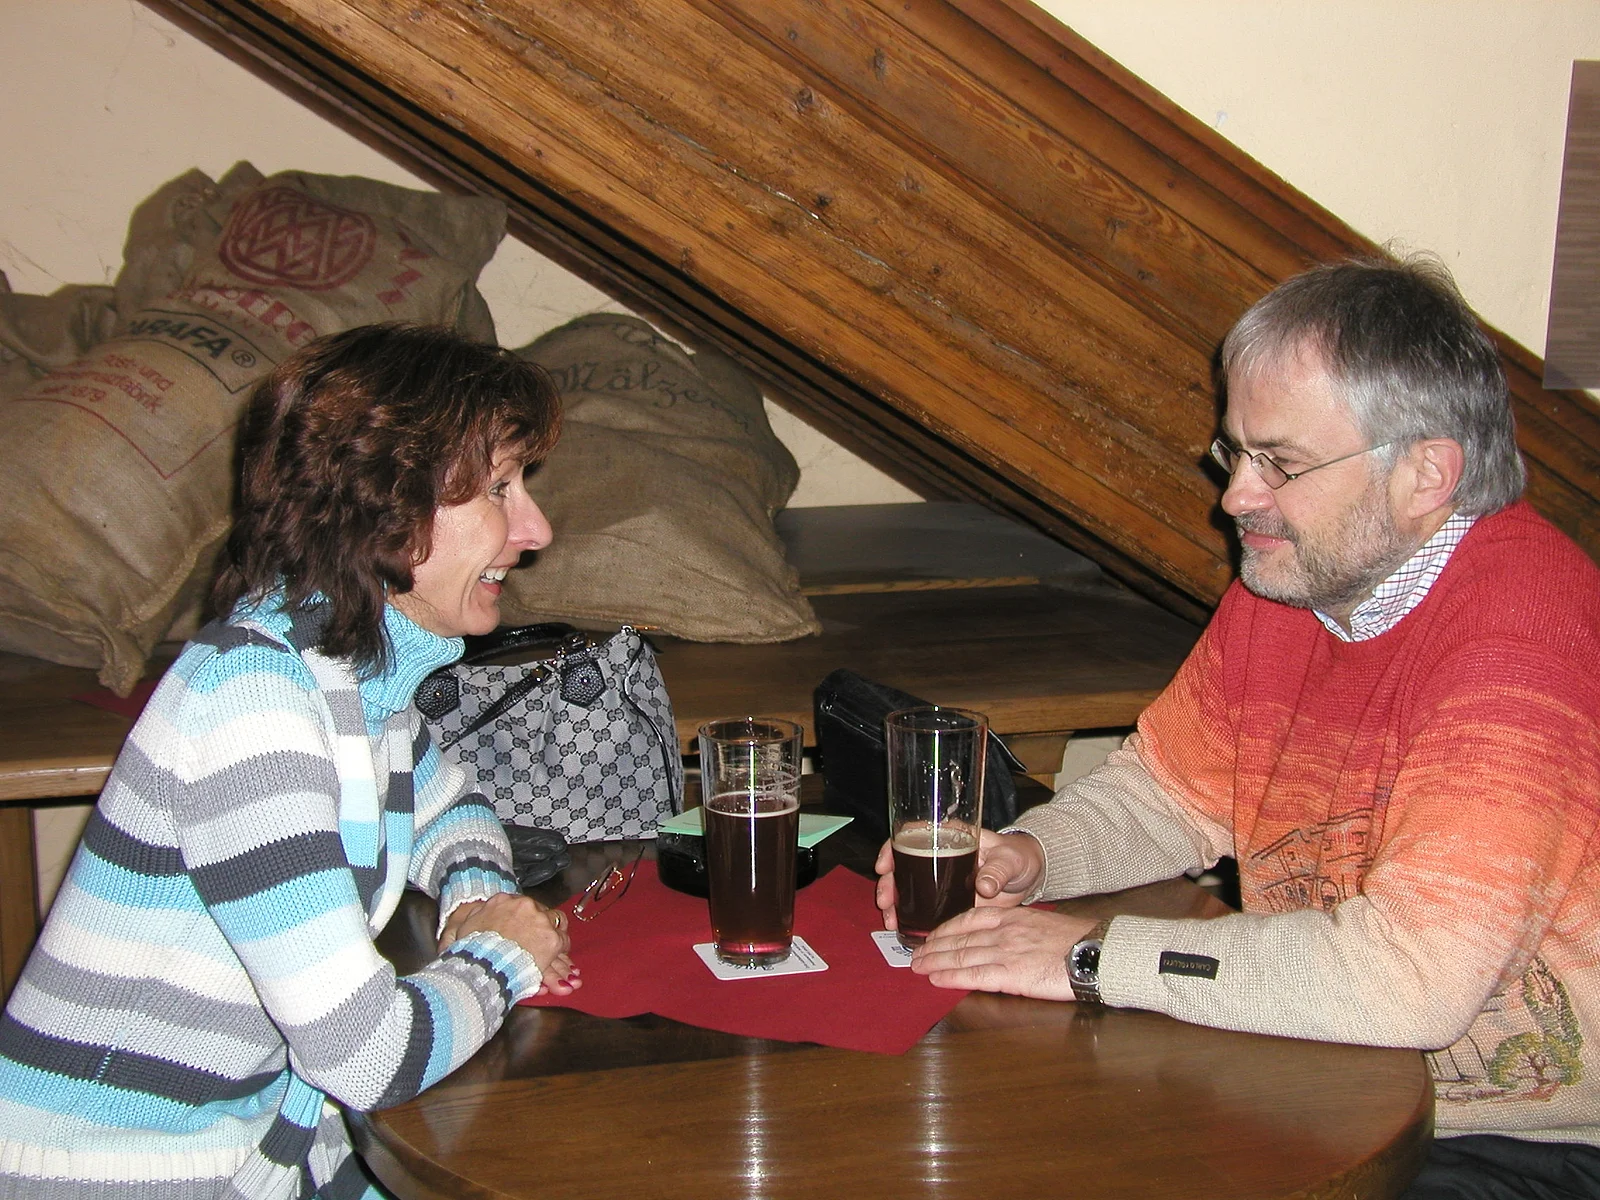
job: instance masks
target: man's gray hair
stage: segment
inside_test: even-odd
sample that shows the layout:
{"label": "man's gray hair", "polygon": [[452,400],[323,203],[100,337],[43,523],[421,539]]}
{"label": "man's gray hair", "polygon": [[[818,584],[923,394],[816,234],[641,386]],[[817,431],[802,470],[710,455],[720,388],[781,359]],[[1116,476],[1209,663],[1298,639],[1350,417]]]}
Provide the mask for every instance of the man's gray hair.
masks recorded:
{"label": "man's gray hair", "polygon": [[1370,445],[1391,444],[1383,455],[1391,467],[1409,446],[1428,438],[1453,438],[1463,449],[1464,469],[1452,498],[1456,511],[1473,516],[1491,513],[1517,500],[1525,485],[1525,469],[1516,445],[1507,383],[1498,354],[1441,262],[1424,256],[1401,261],[1359,260],[1318,266],[1283,283],[1250,308],[1227,335],[1220,355],[1224,377],[1231,381],[1274,369],[1299,351],[1315,353]]}

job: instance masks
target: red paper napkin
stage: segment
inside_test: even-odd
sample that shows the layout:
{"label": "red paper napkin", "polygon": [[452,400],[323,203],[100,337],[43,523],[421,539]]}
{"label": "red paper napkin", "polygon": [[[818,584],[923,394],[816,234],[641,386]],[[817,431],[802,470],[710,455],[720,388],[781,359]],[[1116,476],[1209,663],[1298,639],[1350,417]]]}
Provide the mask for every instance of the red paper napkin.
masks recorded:
{"label": "red paper napkin", "polygon": [[152,679],[138,683],[127,698],[119,697],[108,689],[100,688],[72,695],[71,699],[104,709],[135,720],[139,717],[160,680]]}
{"label": "red paper napkin", "polygon": [[887,965],[870,934],[882,926],[873,898],[873,882],[840,867],[797,894],[795,931],[828,963],[829,970],[816,973],[723,981],[715,978],[691,947],[712,940],[706,901],[668,889],[659,880],[653,863],[642,863],[627,895],[589,922],[571,922],[572,959],[581,969],[583,986],[566,998],[544,993],[522,1004],[569,1007],[598,1016],[618,1018],[650,1012],[688,1024],[741,1035],[892,1054],[905,1053],[966,995],[966,991],[935,988],[924,976]]}

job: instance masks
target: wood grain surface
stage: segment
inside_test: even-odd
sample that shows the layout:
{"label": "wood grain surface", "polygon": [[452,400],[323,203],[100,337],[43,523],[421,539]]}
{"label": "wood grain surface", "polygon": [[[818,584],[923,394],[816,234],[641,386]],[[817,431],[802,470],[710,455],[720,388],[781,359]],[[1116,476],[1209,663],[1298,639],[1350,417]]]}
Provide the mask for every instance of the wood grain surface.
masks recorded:
{"label": "wood grain surface", "polygon": [[[461,1070],[410,1103],[355,1119],[359,1145],[386,1183],[404,1198],[652,1196],[657,1197],[994,1197],[1148,1198],[1387,1197],[1398,1193],[1420,1164],[1432,1126],[1432,1087],[1420,1054],[1230,1033],[1185,1024],[1159,1015],[973,994],[907,1055],[887,1056],[734,1037],[647,1016],[616,1022],[558,1008],[516,1008],[493,1040]],[[1182,880],[1072,903],[1083,913],[1202,917],[1227,911],[1201,890]],[[412,895],[383,942],[404,970],[429,943],[431,906]],[[627,849],[621,845],[580,848],[565,878],[540,892],[548,900],[581,885]],[[873,849],[838,835],[824,843],[824,865],[868,857]]]}
{"label": "wood grain surface", "polygon": [[1600,269],[1600,61],[1578,61],[1573,64],[1553,262],[1543,381],[1551,388],[1600,388]]}
{"label": "wood grain surface", "polygon": [[[825,629],[819,636],[771,645],[703,644],[661,637],[658,653],[685,752],[693,751],[698,725],[716,717],[758,712],[789,717],[811,728],[813,689],[828,672],[845,665],[934,702],[980,708],[1000,734],[1058,733],[1130,724],[1173,674],[1199,633],[1196,627],[1123,590],[1103,585],[1071,589],[1029,585],[818,596],[814,602]],[[71,698],[98,688],[94,673],[0,652],[0,801],[97,795],[132,724],[129,719]],[[164,671],[175,648],[166,647],[150,673]]]}
{"label": "wood grain surface", "polygon": [[38,928],[38,909],[32,812],[22,807],[0,807],[0,1002],[8,996],[32,948]]}
{"label": "wood grain surface", "polygon": [[[9,653],[0,653],[0,801],[95,796],[99,791],[133,723],[129,718],[71,699],[75,695],[100,688],[93,669],[67,667]],[[170,654],[158,662],[156,674],[170,662]]]}
{"label": "wood grain surface", "polygon": [[[1174,609],[1195,617],[1219,597],[1233,573],[1205,451],[1218,415],[1211,360],[1222,334],[1252,300],[1309,263],[1378,250],[1032,5],[1016,0],[594,0],[578,5],[515,0],[154,0],[197,33],[445,185],[504,197],[522,236],[689,339],[728,350],[822,428],[935,495],[975,499],[1033,522]],[[1600,409],[1584,394],[1544,391],[1537,358],[1501,337],[1535,504],[1594,554],[1600,547]]]}
{"label": "wood grain surface", "polygon": [[811,742],[813,690],[830,671],[843,666],[932,702],[984,711],[996,731],[1008,735],[1128,726],[1169,680],[1199,634],[1196,627],[1127,592],[1108,587],[1077,590],[1035,586],[817,595],[811,601],[824,627],[820,636],[774,645],[713,645],[661,638],[658,659],[675,707],[680,738],[687,753],[700,723],[710,717],[762,713],[801,722]]}

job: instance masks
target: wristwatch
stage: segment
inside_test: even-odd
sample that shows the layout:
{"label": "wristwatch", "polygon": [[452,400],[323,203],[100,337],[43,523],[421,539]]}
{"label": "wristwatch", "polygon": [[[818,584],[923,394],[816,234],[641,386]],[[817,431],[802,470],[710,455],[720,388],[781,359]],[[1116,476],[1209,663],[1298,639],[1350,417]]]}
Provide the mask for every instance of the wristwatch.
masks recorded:
{"label": "wristwatch", "polygon": [[1099,968],[1104,938],[1109,928],[1110,918],[1101,921],[1073,946],[1066,956],[1068,979],[1076,998],[1080,1002],[1099,1004],[1103,1003],[1099,983]]}

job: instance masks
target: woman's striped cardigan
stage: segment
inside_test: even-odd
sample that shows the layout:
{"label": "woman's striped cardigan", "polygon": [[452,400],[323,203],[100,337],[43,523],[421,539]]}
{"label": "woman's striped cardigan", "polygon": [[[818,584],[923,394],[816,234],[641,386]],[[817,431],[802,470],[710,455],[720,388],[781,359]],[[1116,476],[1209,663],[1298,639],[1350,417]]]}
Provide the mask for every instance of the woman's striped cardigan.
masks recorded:
{"label": "woman's striped cardigan", "polygon": [[346,1135],[341,1108],[374,1109],[406,1100],[457,1067],[494,1032],[511,1004],[539,988],[539,967],[519,945],[493,934],[471,934],[415,974],[400,979],[372,945],[408,882],[440,898],[442,917],[462,902],[516,889],[504,834],[484,798],[463,792],[461,771],[440,758],[411,701],[424,674],[460,655],[461,642],[426,633],[392,608],[385,610],[392,665],[380,676],[358,681],[348,666],[314,652],[320,612],[291,617],[271,602],[207,627],[184,651],[157,689],[115,765],[37,946],[0,1022],[0,1198],[360,1197],[370,1185]]}

